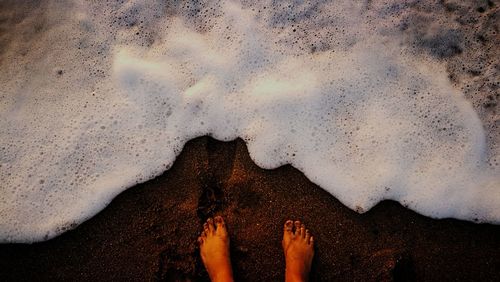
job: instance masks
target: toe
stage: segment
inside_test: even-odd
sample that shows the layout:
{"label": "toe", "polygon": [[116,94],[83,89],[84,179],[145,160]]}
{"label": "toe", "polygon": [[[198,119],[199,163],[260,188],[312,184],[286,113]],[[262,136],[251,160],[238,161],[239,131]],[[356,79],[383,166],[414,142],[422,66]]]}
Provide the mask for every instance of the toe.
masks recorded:
{"label": "toe", "polygon": [[287,249],[291,240],[292,240],[293,236],[293,221],[291,220],[287,220],[284,225],[284,230],[283,235],[282,246],[285,253],[286,254]]}
{"label": "toe", "polygon": [[302,225],[300,229],[300,234],[302,238],[305,238],[306,234],[306,230],[304,225]]}
{"label": "toe", "polygon": [[216,227],[216,233],[222,235],[226,235],[227,233],[226,226],[225,228],[225,223],[222,217],[220,216],[216,216],[214,219]]}
{"label": "toe", "polygon": [[202,245],[204,241],[204,240],[200,235],[200,238],[199,236],[197,240],[199,245]]}
{"label": "toe", "polygon": [[213,234],[215,230],[214,222],[212,218],[208,218],[207,221],[208,227],[208,231],[209,229],[210,234]]}
{"label": "toe", "polygon": [[222,228],[226,227],[225,226],[225,224],[223,218],[220,216],[216,216],[214,219],[217,229]]}
{"label": "toe", "polygon": [[291,220],[287,220],[284,225],[284,231],[287,232],[292,232],[293,228],[293,221]]}
{"label": "toe", "polygon": [[293,221],[291,220],[287,220],[284,225],[284,232],[283,239],[285,242],[286,243],[292,238],[293,234],[292,229],[293,231]]}
{"label": "toe", "polygon": [[294,222],[295,228],[295,235],[300,235],[300,229],[301,223],[300,221],[296,221]]}
{"label": "toe", "polygon": [[207,222],[203,224],[203,227],[205,235],[208,235],[209,233],[209,226]]}
{"label": "toe", "polygon": [[312,235],[309,240],[309,244],[313,246],[314,244],[314,239]]}
{"label": "toe", "polygon": [[307,228],[305,231],[305,239],[308,244],[310,241],[311,235],[309,230]]}

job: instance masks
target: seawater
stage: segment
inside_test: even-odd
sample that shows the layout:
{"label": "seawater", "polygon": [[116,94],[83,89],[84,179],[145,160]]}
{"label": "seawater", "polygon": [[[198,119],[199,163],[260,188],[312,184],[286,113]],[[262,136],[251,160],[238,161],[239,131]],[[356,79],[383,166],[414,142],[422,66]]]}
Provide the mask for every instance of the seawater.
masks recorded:
{"label": "seawater", "polygon": [[401,27],[413,7],[411,1],[405,4],[346,1],[325,2],[263,1],[259,3],[230,1],[166,3],[154,1],[120,1],[100,3],[36,1],[19,3],[4,3],[3,17],[7,19],[0,56],[0,242],[30,242],[47,240],[79,224],[104,208],[117,194],[134,185],[154,178],[169,168],[187,140],[207,134],[225,142],[240,137],[246,142],[252,159],[261,167],[269,169],[291,164],[350,208],[363,213],[383,199],[392,199],[424,215],[436,218],[451,217],[479,222],[500,223],[500,168],[491,163],[500,156],[495,140],[487,142],[483,123],[474,107],[451,81],[443,61],[412,47]]}

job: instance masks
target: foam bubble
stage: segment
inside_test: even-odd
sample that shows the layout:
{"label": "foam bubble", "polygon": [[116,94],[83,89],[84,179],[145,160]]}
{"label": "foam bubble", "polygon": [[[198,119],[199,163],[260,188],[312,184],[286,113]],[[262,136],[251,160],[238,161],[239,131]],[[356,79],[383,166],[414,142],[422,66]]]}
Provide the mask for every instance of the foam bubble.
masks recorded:
{"label": "foam bubble", "polygon": [[[488,164],[499,157],[498,142],[491,128],[485,133],[482,126],[491,119],[478,112],[450,80],[442,59],[455,56],[461,33],[457,31],[441,33],[438,28],[426,34],[420,45],[402,27],[402,23],[419,20],[408,16],[416,6],[403,4],[383,5],[339,1],[331,3],[262,2],[145,3],[137,1],[101,4],[81,3],[64,5],[47,0],[36,9],[15,4],[2,14],[9,30],[3,41],[0,56],[0,150],[0,242],[28,242],[46,240],[74,227],[101,210],[119,193],[129,187],[157,176],[170,167],[187,140],[208,134],[220,140],[245,139],[253,161],[265,169],[291,164],[346,205],[359,212],[366,211],[382,199],[393,199],[422,214],[438,218],[448,217],[494,223],[500,222],[499,168]],[[445,44],[437,46],[443,36]]]}

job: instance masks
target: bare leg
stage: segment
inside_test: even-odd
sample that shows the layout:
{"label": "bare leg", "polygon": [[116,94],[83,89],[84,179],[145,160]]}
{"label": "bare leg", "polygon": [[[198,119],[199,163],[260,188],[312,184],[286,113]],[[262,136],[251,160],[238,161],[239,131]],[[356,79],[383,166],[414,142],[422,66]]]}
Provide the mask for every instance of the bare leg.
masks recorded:
{"label": "bare leg", "polygon": [[311,267],[312,259],[314,255],[314,240],[310,233],[300,221],[294,221],[289,220],[285,223],[284,230],[284,234],[282,244],[286,260],[285,281],[289,282],[294,281],[307,281]]}
{"label": "bare leg", "polygon": [[204,230],[198,240],[200,247],[200,253],[202,260],[212,282],[222,282],[233,281],[232,271],[229,252],[229,238],[225,224],[221,216],[217,216],[213,219],[210,217],[204,225]]}

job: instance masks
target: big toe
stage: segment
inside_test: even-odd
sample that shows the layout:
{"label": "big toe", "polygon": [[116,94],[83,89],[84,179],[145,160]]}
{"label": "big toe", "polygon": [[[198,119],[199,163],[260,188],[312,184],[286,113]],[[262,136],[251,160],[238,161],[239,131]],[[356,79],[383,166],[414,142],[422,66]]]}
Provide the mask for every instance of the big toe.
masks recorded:
{"label": "big toe", "polygon": [[223,219],[221,216],[217,216],[214,218],[216,229],[216,233],[222,235],[226,235],[227,233],[227,232],[224,220]]}
{"label": "big toe", "polygon": [[292,229],[293,231],[293,221],[291,220],[287,220],[284,225],[284,237],[291,237],[293,234]]}
{"label": "big toe", "polygon": [[291,220],[287,220],[284,225],[283,242],[284,248],[286,248],[286,247],[292,238],[293,234],[293,221]]}

